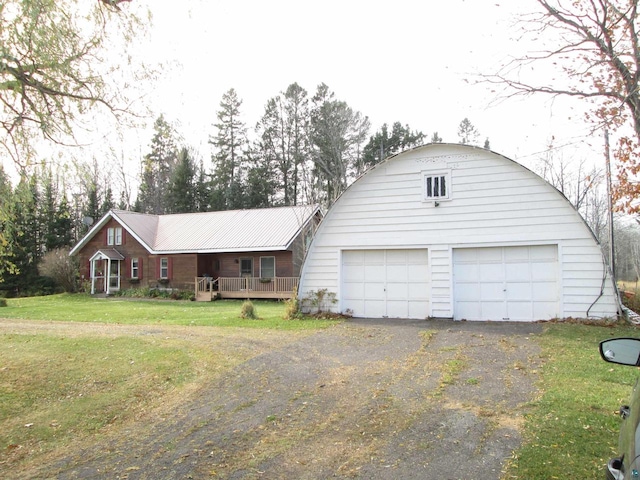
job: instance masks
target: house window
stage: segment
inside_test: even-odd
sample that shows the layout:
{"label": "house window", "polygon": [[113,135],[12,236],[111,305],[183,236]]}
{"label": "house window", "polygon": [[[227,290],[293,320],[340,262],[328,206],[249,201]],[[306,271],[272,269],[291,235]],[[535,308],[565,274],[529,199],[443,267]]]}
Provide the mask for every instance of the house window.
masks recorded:
{"label": "house window", "polygon": [[132,258],[131,261],[131,278],[134,279],[138,279],[139,277],[139,262],[138,258]]}
{"label": "house window", "polygon": [[243,277],[252,277],[253,275],[253,258],[241,258],[240,261],[240,276]]}
{"label": "house window", "polygon": [[111,227],[107,229],[107,245],[122,245],[122,227]]}
{"label": "house window", "polygon": [[169,259],[167,258],[161,258],[160,261],[160,277],[161,279],[165,279],[169,278]]}
{"label": "house window", "polygon": [[423,173],[423,184],[424,200],[426,201],[450,199],[450,191],[451,187],[450,182],[450,172],[438,173]]}
{"label": "house window", "polygon": [[260,278],[275,278],[275,257],[260,257]]}

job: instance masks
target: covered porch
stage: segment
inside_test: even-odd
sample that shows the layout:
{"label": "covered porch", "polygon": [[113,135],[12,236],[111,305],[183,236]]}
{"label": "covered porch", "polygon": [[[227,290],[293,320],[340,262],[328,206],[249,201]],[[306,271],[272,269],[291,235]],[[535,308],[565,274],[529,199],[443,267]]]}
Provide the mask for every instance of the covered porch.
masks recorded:
{"label": "covered porch", "polygon": [[125,257],[114,249],[99,249],[90,259],[90,270],[91,294],[101,293],[110,294],[120,290],[122,263]]}
{"label": "covered porch", "polygon": [[208,277],[196,277],[195,282],[195,296],[197,301],[210,301],[215,297],[226,299],[234,298],[239,299],[288,299],[292,298],[297,287],[298,283],[298,277],[276,277],[270,278],[248,277],[220,277],[216,278]]}

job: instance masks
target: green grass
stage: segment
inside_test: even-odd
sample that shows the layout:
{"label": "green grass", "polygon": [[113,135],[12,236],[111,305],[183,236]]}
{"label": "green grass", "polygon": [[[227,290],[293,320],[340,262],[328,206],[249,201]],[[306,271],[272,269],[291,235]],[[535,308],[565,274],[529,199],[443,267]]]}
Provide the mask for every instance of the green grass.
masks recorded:
{"label": "green grass", "polygon": [[[222,372],[235,361],[242,361],[226,352],[217,352],[207,344],[176,338],[151,338],[136,336],[109,337],[90,334],[72,337],[50,334],[0,334],[0,469],[41,461],[39,456],[63,449],[72,442],[126,423],[151,408],[150,402],[181,398],[182,389],[203,379],[211,371]],[[620,419],[615,413],[619,406],[628,402],[639,369],[604,363],[599,356],[597,346],[601,340],[618,336],[640,337],[639,329],[628,326],[603,327],[568,323],[546,325],[544,333],[535,337],[542,349],[539,398],[524,407],[523,444],[506,466],[502,479],[549,479],[571,477],[593,479],[602,478],[605,462],[616,454]],[[10,299],[0,312],[0,317],[31,320],[156,325],[243,327],[268,330],[306,330],[320,328],[336,323],[324,320],[283,320],[285,304],[277,302],[254,302],[259,320],[240,319],[243,301],[195,302],[94,299],[84,295],[56,295],[49,297]],[[452,351],[453,356],[443,363],[443,381],[455,380],[467,359]],[[424,332],[427,342],[433,332]]]}
{"label": "green grass", "polygon": [[614,412],[629,400],[632,388],[639,373],[638,369],[610,364],[601,360],[598,351],[598,343],[608,338],[620,336],[640,336],[636,327],[617,327],[613,328],[572,324],[550,324],[540,338],[544,363],[540,384],[541,396],[528,407],[524,430],[525,443],[513,456],[502,478],[535,479],[545,480],[565,477],[595,479],[604,478],[604,466],[609,458],[617,455],[618,434],[621,420]]}
{"label": "green grass", "polygon": [[212,302],[199,302],[164,300],[140,300],[116,298],[100,299],[80,294],[60,294],[50,296],[9,299],[7,307],[1,308],[0,317],[5,318],[56,321],[87,322],[144,325],[181,325],[235,327],[287,330],[314,329],[328,326],[337,322],[309,318],[284,320],[284,303],[273,301],[253,301],[258,319],[241,319],[241,313],[243,300],[227,300]]}
{"label": "green grass", "polygon": [[72,440],[81,439],[112,424],[122,424],[141,414],[157,398],[191,380],[195,374],[194,364],[206,358],[219,364],[226,362],[224,357],[217,358],[215,353],[194,347],[186,341],[161,341],[129,337],[81,337],[73,338],[43,334],[7,334],[0,337],[0,460],[18,462],[33,456],[35,452],[45,453]]}

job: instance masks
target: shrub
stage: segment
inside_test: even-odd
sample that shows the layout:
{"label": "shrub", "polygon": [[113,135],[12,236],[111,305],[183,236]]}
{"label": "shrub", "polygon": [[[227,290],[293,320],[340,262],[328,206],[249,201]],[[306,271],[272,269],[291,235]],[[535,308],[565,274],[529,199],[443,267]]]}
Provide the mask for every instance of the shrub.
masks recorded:
{"label": "shrub", "polygon": [[244,319],[257,319],[257,313],[255,308],[253,304],[250,300],[247,300],[243,303],[240,316]]}
{"label": "shrub", "polygon": [[69,249],[59,248],[47,252],[42,259],[39,265],[39,273],[43,276],[48,277],[67,292],[73,292],[77,291],[78,285],[78,261],[77,257],[69,257]]}
{"label": "shrub", "polygon": [[284,319],[291,320],[298,319],[302,317],[302,313],[300,309],[300,304],[297,293],[297,288],[292,293],[292,297],[285,301],[285,308]]}
{"label": "shrub", "polygon": [[7,307],[7,300],[3,298],[0,298],[0,307]]}
{"label": "shrub", "polygon": [[304,308],[309,310],[310,313],[318,315],[319,314],[329,313],[332,305],[337,303],[336,295],[334,292],[330,292],[326,289],[320,289],[316,291],[309,291],[308,296],[303,299],[303,304]]}

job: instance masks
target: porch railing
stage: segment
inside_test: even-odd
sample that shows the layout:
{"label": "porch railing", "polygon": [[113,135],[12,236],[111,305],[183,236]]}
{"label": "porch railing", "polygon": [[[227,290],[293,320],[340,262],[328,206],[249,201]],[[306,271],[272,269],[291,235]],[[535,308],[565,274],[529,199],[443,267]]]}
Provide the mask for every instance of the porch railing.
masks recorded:
{"label": "porch railing", "polygon": [[268,292],[280,293],[285,292],[292,292],[297,287],[298,277],[279,277],[264,279],[253,277],[236,278],[224,277],[217,278],[218,284],[218,291],[223,292],[238,292],[245,291]]}
{"label": "porch railing", "polygon": [[249,297],[253,295],[257,297],[273,298],[290,297],[293,291],[297,288],[298,282],[298,277],[277,277],[265,279],[257,277],[221,277],[216,279],[209,277],[196,277],[196,298],[205,295],[210,297],[217,293],[223,297],[227,296],[239,298],[245,296]]}

